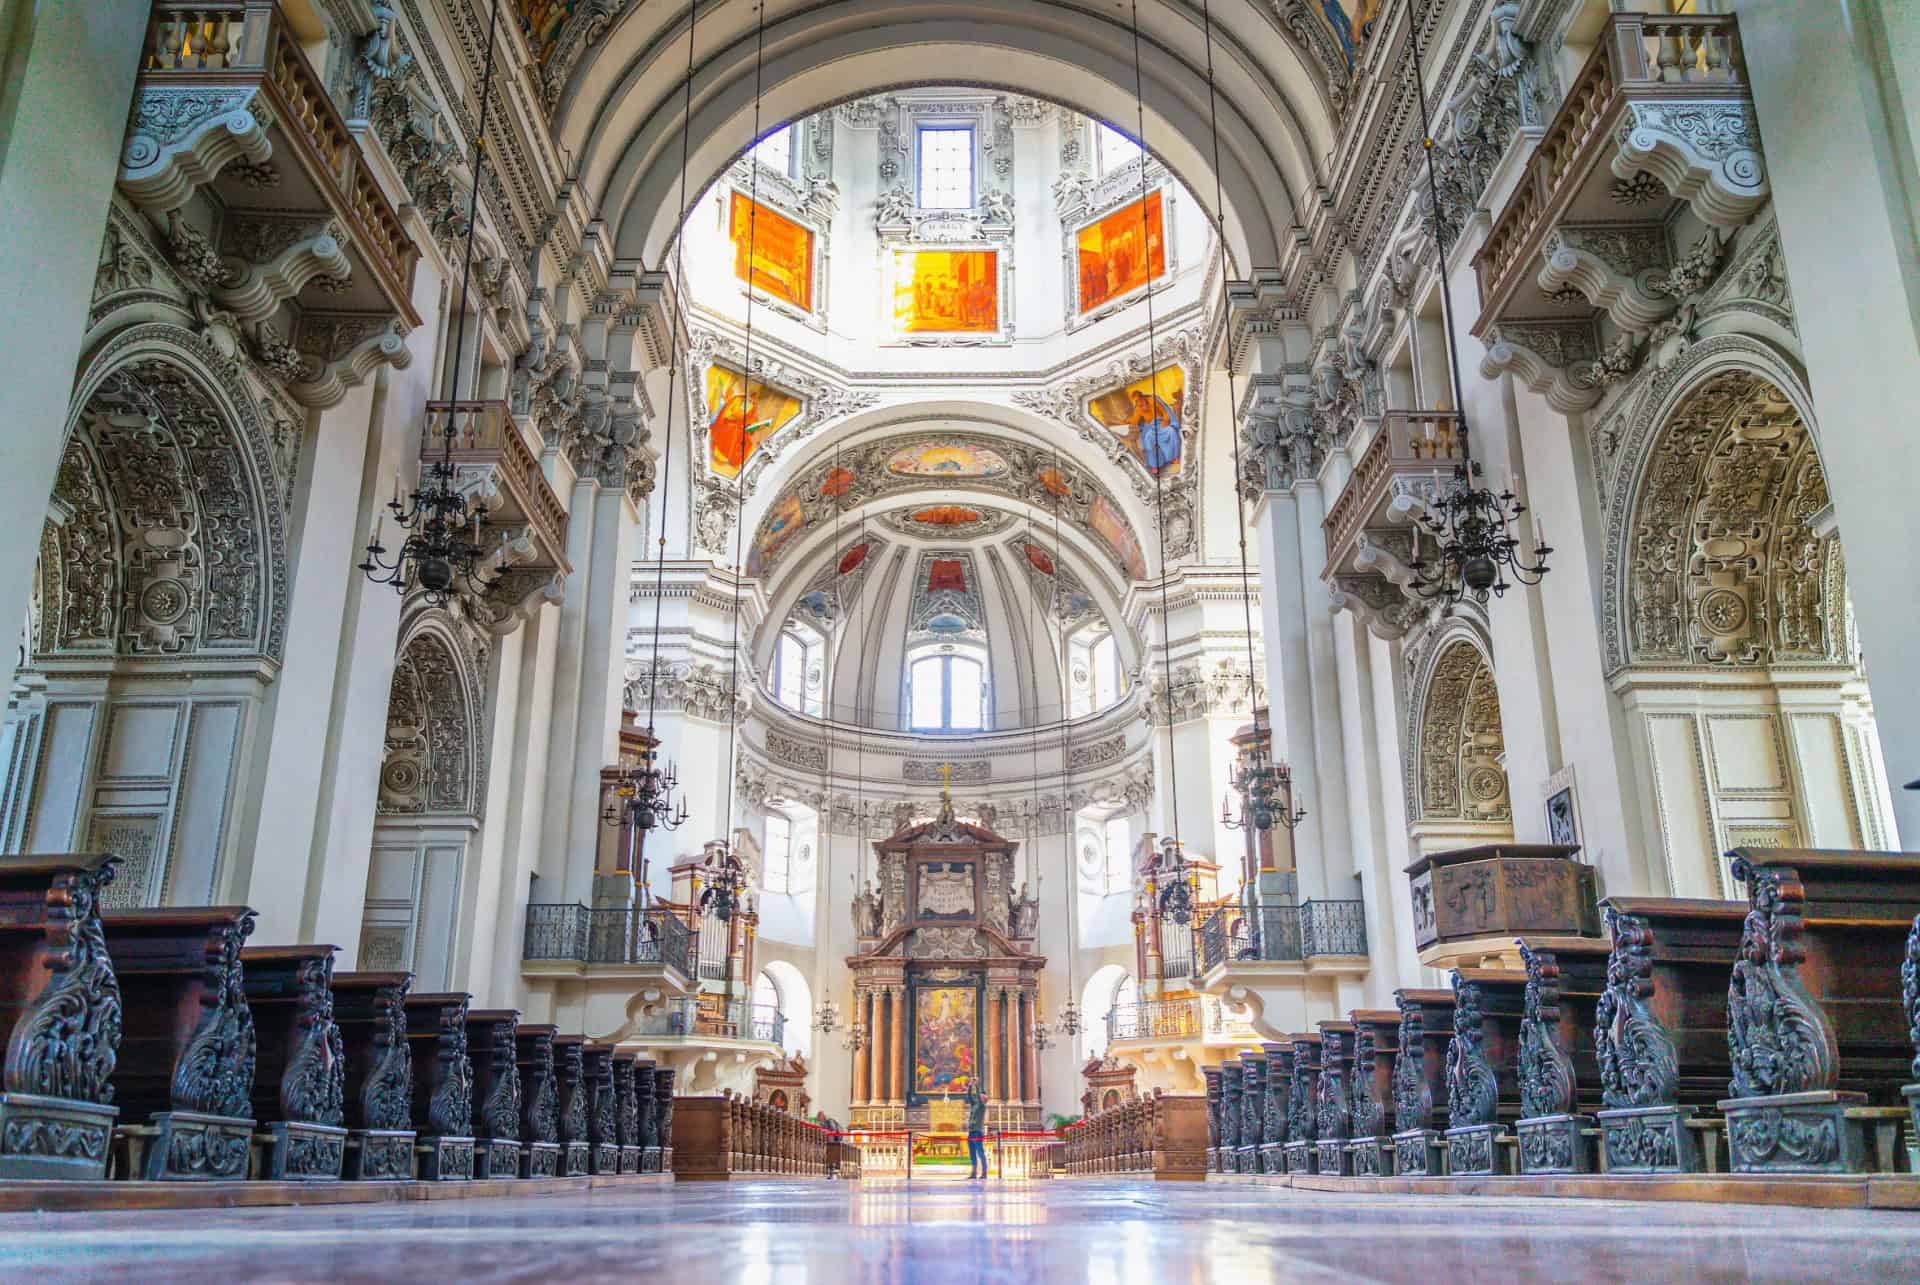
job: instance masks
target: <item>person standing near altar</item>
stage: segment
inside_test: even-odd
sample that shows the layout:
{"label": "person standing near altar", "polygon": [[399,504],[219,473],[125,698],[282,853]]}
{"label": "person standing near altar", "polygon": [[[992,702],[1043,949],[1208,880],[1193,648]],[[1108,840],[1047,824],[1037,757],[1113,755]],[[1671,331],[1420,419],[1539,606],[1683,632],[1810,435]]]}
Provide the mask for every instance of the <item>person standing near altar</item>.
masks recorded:
{"label": "person standing near altar", "polygon": [[969,1179],[986,1179],[988,1166],[984,1142],[986,1111],[985,1101],[976,1085],[969,1090],[967,1099],[968,1107],[966,1127],[970,1167]]}

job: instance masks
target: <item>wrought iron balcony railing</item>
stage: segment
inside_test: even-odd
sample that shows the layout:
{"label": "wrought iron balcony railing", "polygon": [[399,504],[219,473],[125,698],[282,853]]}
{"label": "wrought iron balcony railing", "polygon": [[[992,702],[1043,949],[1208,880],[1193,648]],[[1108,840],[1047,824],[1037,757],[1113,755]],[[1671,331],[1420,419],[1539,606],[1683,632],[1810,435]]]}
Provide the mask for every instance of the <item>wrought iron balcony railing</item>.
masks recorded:
{"label": "wrought iron balcony railing", "polygon": [[655,1038],[706,1038],[750,1040],[784,1046],[785,1015],[771,1005],[754,1005],[741,998],[719,1003],[709,996],[671,1000],[654,1011],[642,1013],[637,1020],[635,1034]]}
{"label": "wrought iron balcony railing", "polygon": [[1300,961],[1323,956],[1365,956],[1367,952],[1364,906],[1359,900],[1318,900],[1299,905],[1266,906],[1251,912],[1237,906],[1221,907],[1207,916],[1196,930],[1203,972],[1233,961]]}
{"label": "wrought iron balcony railing", "polygon": [[692,975],[693,933],[674,913],[665,910],[629,908],[590,908],[579,904],[547,903],[529,905],[523,952],[525,961],[570,961],[584,964],[625,966],[657,964],[673,968],[686,978]]}
{"label": "wrought iron balcony railing", "polygon": [[1226,1012],[1218,999],[1212,996],[1187,996],[1114,1006],[1107,1014],[1108,1041],[1152,1039],[1165,1040],[1216,1038],[1248,1038],[1256,1034],[1249,1022]]}
{"label": "wrought iron balcony railing", "polygon": [[1360,900],[1313,900],[1301,907],[1301,935],[1304,954],[1307,958],[1334,956],[1366,956],[1368,952],[1364,906]]}

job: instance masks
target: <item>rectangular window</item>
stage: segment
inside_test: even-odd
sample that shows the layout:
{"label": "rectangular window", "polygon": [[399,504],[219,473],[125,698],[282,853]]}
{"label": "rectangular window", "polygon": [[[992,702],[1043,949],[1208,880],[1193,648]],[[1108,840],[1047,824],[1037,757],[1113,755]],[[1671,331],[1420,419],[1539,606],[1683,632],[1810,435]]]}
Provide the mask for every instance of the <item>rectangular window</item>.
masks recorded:
{"label": "rectangular window", "polygon": [[1104,709],[1116,702],[1121,695],[1121,680],[1117,644],[1112,635],[1106,635],[1092,648],[1093,688],[1093,709]]}
{"label": "rectangular window", "polygon": [[751,155],[761,164],[783,175],[791,176],[793,161],[793,143],[794,125],[788,124],[767,135],[751,149]]}
{"label": "rectangular window", "polygon": [[956,730],[978,730],[983,726],[984,686],[982,680],[982,668],[977,662],[953,657],[949,662],[951,715],[948,726]]}
{"label": "rectangular window", "polygon": [[769,813],[766,818],[766,838],[763,867],[763,887],[770,892],[786,893],[790,891],[791,869],[791,823],[784,815]]}
{"label": "rectangular window", "polygon": [[942,727],[944,666],[940,657],[930,657],[915,661],[910,674],[911,725],[914,729],[937,730]]}
{"label": "rectangular window", "polygon": [[783,705],[791,709],[800,709],[804,687],[804,673],[806,660],[805,647],[792,634],[783,634],[778,641],[776,651],[776,699]]}
{"label": "rectangular window", "polygon": [[1102,177],[1126,165],[1141,155],[1141,147],[1135,140],[1102,122],[1095,125],[1095,158],[1097,175]]}
{"label": "rectangular window", "polygon": [[974,159],[974,131],[970,126],[956,127],[922,127],[918,132],[918,206],[927,209],[968,209],[974,205],[973,163]]}

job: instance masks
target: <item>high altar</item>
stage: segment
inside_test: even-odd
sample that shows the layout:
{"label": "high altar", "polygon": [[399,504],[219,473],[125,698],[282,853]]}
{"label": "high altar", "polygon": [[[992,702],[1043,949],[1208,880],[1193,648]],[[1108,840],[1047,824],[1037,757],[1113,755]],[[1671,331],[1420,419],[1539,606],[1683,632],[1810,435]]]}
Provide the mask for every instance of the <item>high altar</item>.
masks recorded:
{"label": "high altar", "polygon": [[868,1037],[852,1054],[852,1115],[856,1125],[878,1130],[911,1128],[917,1133],[933,1128],[938,1103],[958,1103],[977,1082],[986,1096],[988,1129],[1015,1131],[1037,1127],[1040,1115],[1039,1061],[1033,1035],[1038,1016],[1038,978],[1047,960],[1033,951],[1039,906],[1025,888],[1013,888],[1015,842],[955,817],[951,799],[943,790],[938,816],[876,843],[878,888],[862,890],[853,904],[859,953],[847,959],[855,984],[854,1017]]}

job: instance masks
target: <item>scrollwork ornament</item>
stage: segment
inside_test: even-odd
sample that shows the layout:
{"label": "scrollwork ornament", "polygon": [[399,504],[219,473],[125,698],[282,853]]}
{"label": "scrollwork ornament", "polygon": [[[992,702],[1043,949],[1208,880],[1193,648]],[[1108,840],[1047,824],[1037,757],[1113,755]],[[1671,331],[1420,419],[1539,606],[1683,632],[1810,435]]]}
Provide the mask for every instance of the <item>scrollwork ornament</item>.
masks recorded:
{"label": "scrollwork ornament", "polygon": [[470,1135],[471,1128],[472,1070],[467,1048],[466,1023],[468,1004],[464,1001],[443,1006],[437,1054],[440,1062],[440,1079],[429,1103],[426,1133],[431,1135],[462,1137]]}
{"label": "scrollwork ornament", "polygon": [[406,1130],[412,1127],[410,1118],[412,1090],[411,1063],[407,1045],[407,1028],[404,1005],[404,988],[396,988],[388,997],[384,1010],[384,1019],[376,1030],[375,1043],[378,1050],[375,1070],[368,1075],[362,1087],[361,1111],[368,1128],[375,1130]]}
{"label": "scrollwork ornament", "polygon": [[1417,1004],[1402,1000],[1397,1052],[1392,1080],[1396,1132],[1407,1132],[1427,1129],[1430,1124],[1433,1105],[1431,1090],[1424,1071],[1424,1023]]}
{"label": "scrollwork ornament", "polygon": [[1799,979],[1798,967],[1805,957],[1802,884],[1791,869],[1753,865],[1743,856],[1734,857],[1733,876],[1748,885],[1750,905],[1728,991],[1728,1036],[1733,1072],[1730,1092],[1736,1098],[1830,1090],[1838,1084],[1838,1048],[1830,1021]]}
{"label": "scrollwork ornament", "polygon": [[1325,1031],[1323,1043],[1323,1066],[1316,1086],[1316,1121],[1319,1139],[1344,1139],[1348,1136],[1349,1102],[1341,1073],[1343,1032]]}
{"label": "scrollwork ornament", "polygon": [[511,1027],[504,1038],[496,1036],[492,1053],[492,1072],[490,1088],[481,1108],[481,1116],[487,1127],[487,1137],[497,1141],[519,1141],[522,1100],[520,1083],[515,1062]]}
{"label": "scrollwork ornament", "polygon": [[113,1100],[112,1078],[121,1036],[121,997],[99,919],[99,896],[115,875],[118,858],[110,857],[91,870],[75,870],[56,877],[49,891],[44,960],[50,979],[16,1022],[5,1053],[4,1082],[7,1092],[62,1098],[105,1104]]}
{"label": "scrollwork ornament", "polygon": [[1484,1033],[1482,1025],[1480,988],[1477,983],[1462,980],[1456,972],[1453,981],[1455,999],[1454,1034],[1447,1053],[1446,1077],[1450,1126],[1455,1128],[1493,1123],[1499,1091],[1497,1081],[1483,1051]]}
{"label": "scrollwork ornament", "polygon": [[1604,1103],[1609,1109],[1670,1105],[1677,1101],[1678,1069],[1676,1052],[1670,1036],[1645,1003],[1653,992],[1650,926],[1641,918],[1609,910],[1608,919],[1614,945],[1608,961],[1606,988],[1597,1003],[1594,1037]]}
{"label": "scrollwork ornament", "polygon": [[344,1117],[345,1056],[342,1039],[333,1015],[332,981],[333,965],[330,955],[301,961],[296,982],[302,997],[299,1044],[291,1057],[281,1085],[281,1107],[287,1119],[339,1127]]}
{"label": "scrollwork ornament", "polygon": [[1920,916],[1916,916],[1907,938],[1905,956],[1901,970],[1903,1003],[1909,1024],[1909,1038],[1916,1052],[1909,1071],[1920,1081]]}
{"label": "scrollwork ornament", "polygon": [[1521,954],[1528,974],[1519,1058],[1523,1118],[1565,1114],[1572,1110],[1575,1086],[1573,1064],[1553,1036],[1558,1017],[1558,965],[1521,944]]}
{"label": "scrollwork ornament", "polygon": [[247,1118],[256,1062],[256,1035],[251,1011],[244,994],[241,948],[256,924],[254,912],[248,911],[215,933],[207,948],[201,1018],[195,1032],[176,1065],[171,1085],[171,1102],[175,1109],[234,1118]]}
{"label": "scrollwork ornament", "polygon": [[1384,1111],[1374,1092],[1378,1053],[1376,1041],[1371,1027],[1362,1026],[1355,1034],[1354,1068],[1351,1113],[1352,1136],[1361,1138],[1379,1136],[1384,1121]]}

